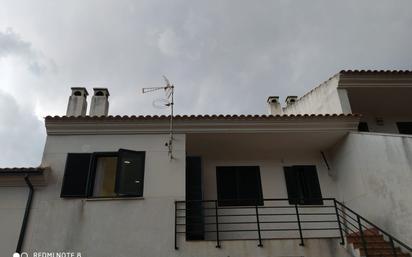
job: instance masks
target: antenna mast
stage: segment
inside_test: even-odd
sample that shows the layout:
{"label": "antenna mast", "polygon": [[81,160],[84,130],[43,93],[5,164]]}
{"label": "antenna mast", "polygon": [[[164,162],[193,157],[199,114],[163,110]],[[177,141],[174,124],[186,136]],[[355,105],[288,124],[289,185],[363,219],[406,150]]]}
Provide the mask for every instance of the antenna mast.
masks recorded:
{"label": "antenna mast", "polygon": [[169,138],[168,143],[167,141],[165,145],[168,147],[168,153],[170,157],[170,159],[173,159],[173,139],[174,141],[173,132],[173,127],[174,105],[174,85],[170,83],[166,76],[163,75],[163,79],[165,80],[166,85],[162,87],[152,87],[142,88],[142,94],[149,93],[160,90],[164,90],[166,98],[153,101],[153,106],[157,108],[166,108],[170,107],[170,119],[169,134]]}

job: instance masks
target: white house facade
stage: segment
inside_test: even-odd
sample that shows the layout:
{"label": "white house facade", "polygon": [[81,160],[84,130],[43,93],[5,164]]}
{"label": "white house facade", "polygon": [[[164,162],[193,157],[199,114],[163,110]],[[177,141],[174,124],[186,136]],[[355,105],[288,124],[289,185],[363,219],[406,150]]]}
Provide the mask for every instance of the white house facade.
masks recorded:
{"label": "white house facade", "polygon": [[0,222],[2,227],[0,245],[1,256],[11,256],[15,251],[33,256],[37,253],[74,253],[89,257],[168,256],[317,256],[384,256],[410,257],[412,240],[412,110],[409,105],[412,94],[412,71],[342,71],[300,98],[289,96],[284,108],[276,96],[268,97],[269,115],[175,115],[171,149],[168,116],[109,116],[109,90],[95,87],[89,112],[86,116],[88,91],[84,88],[72,88],[66,116],[45,117],[47,137],[41,165],[35,168],[0,168]]}

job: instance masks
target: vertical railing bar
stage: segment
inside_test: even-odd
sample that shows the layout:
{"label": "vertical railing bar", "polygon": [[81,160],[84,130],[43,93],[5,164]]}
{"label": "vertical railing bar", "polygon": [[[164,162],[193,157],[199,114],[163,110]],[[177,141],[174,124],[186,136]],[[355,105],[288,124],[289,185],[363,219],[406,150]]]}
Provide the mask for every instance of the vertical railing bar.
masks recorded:
{"label": "vertical railing bar", "polygon": [[394,256],[395,257],[397,257],[397,252],[394,244],[393,239],[394,238],[390,237],[390,242]]}
{"label": "vertical railing bar", "polygon": [[219,234],[219,230],[218,213],[218,203],[216,199],[215,201],[215,213],[216,229],[216,239],[217,243],[216,248],[220,248],[221,247],[220,245]]}
{"label": "vertical railing bar", "polygon": [[361,223],[361,219],[359,215],[357,215],[356,214],[357,218],[359,229],[360,234],[363,247],[364,247],[365,255],[367,257],[369,257],[367,247],[367,243],[365,238],[364,235]]}
{"label": "vertical railing bar", "polygon": [[179,249],[177,245],[177,201],[175,201],[175,219],[174,236],[175,250],[178,250]]}
{"label": "vertical railing bar", "polygon": [[336,199],[333,199],[334,203],[334,205],[336,213],[338,225],[341,238],[341,243],[339,244],[343,245],[345,244],[344,235],[343,236],[342,226],[340,220],[340,218],[337,206]]}
{"label": "vertical railing bar", "polygon": [[304,246],[303,236],[302,231],[300,219],[299,213],[298,206],[299,205],[295,204],[295,208],[297,217],[298,226],[300,238],[301,241],[299,245],[302,246]]}
{"label": "vertical railing bar", "polygon": [[260,225],[259,218],[258,207],[259,206],[255,205],[256,215],[257,224],[258,234],[259,242],[258,247],[263,247],[261,235]]}

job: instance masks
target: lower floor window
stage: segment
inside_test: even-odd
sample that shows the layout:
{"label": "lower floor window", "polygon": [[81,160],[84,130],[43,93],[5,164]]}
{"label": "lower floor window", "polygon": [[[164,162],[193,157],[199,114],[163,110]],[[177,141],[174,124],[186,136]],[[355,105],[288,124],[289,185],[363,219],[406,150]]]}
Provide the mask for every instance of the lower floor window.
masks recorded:
{"label": "lower floor window", "polygon": [[263,201],[262,190],[259,166],[222,166],[216,167],[218,202],[219,206],[242,206],[263,205]]}
{"label": "lower floor window", "polygon": [[322,196],[318,177],[316,169],[316,166],[308,165],[298,165],[296,166],[284,167],[284,172],[286,183],[288,196],[290,204],[317,205],[323,204]]}

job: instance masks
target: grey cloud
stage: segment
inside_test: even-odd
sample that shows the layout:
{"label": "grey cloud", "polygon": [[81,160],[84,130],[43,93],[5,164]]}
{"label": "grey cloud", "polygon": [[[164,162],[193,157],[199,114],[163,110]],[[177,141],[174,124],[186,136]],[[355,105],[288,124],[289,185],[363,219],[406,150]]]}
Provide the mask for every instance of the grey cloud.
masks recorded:
{"label": "grey cloud", "polygon": [[7,28],[4,32],[0,31],[0,59],[5,57],[14,56],[22,58],[25,62],[29,70],[35,74],[39,75],[46,71],[49,64],[53,69],[54,72],[57,68],[52,60],[48,60],[43,57],[42,54],[34,50],[31,43],[25,41],[16,33],[11,28]]}
{"label": "grey cloud", "polygon": [[34,114],[30,109],[21,107],[12,96],[0,90],[0,136],[2,148],[2,158],[0,158],[0,167],[31,166],[37,166],[40,164],[40,160],[44,144],[45,131],[42,122]]}

